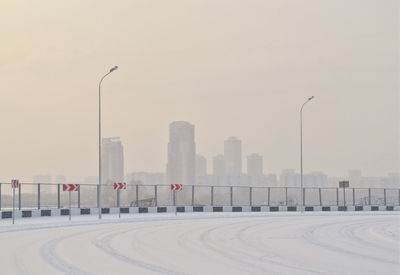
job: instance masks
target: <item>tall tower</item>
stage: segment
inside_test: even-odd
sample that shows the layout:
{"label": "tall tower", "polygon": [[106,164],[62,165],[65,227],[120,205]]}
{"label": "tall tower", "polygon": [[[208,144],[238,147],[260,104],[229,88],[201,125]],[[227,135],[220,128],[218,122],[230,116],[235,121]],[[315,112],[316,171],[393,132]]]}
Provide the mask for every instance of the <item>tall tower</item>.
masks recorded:
{"label": "tall tower", "polygon": [[213,180],[213,184],[216,185],[222,185],[224,182],[225,177],[224,179],[225,174],[224,169],[224,156],[222,155],[217,155],[213,157],[213,175],[212,173]]}
{"label": "tall tower", "polygon": [[263,157],[257,154],[252,154],[247,157],[247,173],[250,177],[251,176],[259,177],[263,175]]}
{"label": "tall tower", "polygon": [[196,155],[194,135],[195,136],[194,125],[184,121],[174,121],[169,126],[169,137],[168,152],[167,175],[167,184],[177,184],[190,185],[195,184],[196,175]]}
{"label": "tall tower", "polygon": [[102,184],[111,184],[115,182],[119,182],[124,180],[124,161],[123,146],[121,142],[119,137],[114,137],[110,138],[103,138],[102,141]]}
{"label": "tall tower", "polygon": [[241,140],[240,140],[235,137],[229,137],[228,139],[224,141],[224,171],[226,175],[231,176],[236,176],[241,175],[242,171],[242,157]]}
{"label": "tall tower", "polygon": [[[121,142],[119,137],[114,137],[110,138],[102,138],[102,184],[111,184],[115,182],[122,182],[124,179],[124,161],[123,146]],[[104,186],[102,189],[102,199],[104,207],[116,207],[116,202],[115,192],[112,186]]]}

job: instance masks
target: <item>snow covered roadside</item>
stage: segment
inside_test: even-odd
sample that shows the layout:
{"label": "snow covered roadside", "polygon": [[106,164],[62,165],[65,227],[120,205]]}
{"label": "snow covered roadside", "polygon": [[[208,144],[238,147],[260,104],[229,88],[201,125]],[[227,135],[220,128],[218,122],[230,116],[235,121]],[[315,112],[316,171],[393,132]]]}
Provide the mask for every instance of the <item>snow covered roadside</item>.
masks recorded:
{"label": "snow covered roadside", "polygon": [[119,220],[117,215],[104,215],[100,222],[96,216],[77,216],[70,222],[67,217],[50,217],[23,219],[18,219],[13,227],[8,219],[0,221],[0,262],[2,274],[129,274],[135,273],[142,274],[301,274],[321,273],[340,274],[397,274],[400,270],[400,214],[393,212],[334,212],[326,213],[316,212],[303,214],[296,213],[198,213],[166,214],[123,215]]}

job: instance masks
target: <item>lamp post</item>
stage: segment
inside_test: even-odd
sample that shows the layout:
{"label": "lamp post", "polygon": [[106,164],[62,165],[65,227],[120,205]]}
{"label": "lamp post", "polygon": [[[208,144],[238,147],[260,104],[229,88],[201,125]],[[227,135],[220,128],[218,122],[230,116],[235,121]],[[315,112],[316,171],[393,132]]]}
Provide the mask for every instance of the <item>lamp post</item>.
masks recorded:
{"label": "lamp post", "polygon": [[99,218],[100,220],[102,216],[101,209],[102,209],[101,204],[101,195],[102,195],[101,191],[102,181],[101,176],[102,172],[101,151],[101,85],[104,78],[114,71],[118,69],[118,66],[113,66],[109,71],[109,72],[102,77],[99,83],[99,139],[98,143],[99,147],[99,177],[98,196],[98,204]]}
{"label": "lamp post", "polygon": [[315,97],[313,96],[312,96],[308,98],[306,102],[303,103],[300,110],[300,153],[301,157],[300,161],[301,167],[301,187],[302,205],[301,212],[303,212],[304,208],[304,203],[305,205],[304,198],[303,179],[303,158],[302,139],[302,113],[304,105],[313,99]]}

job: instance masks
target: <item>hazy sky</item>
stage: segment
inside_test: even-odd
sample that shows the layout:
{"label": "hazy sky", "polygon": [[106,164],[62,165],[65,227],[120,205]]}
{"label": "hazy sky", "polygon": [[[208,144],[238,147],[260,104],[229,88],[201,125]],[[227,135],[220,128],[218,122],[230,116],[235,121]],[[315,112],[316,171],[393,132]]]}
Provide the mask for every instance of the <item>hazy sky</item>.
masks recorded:
{"label": "hazy sky", "polygon": [[399,94],[400,56],[399,52],[400,8],[398,0],[334,0],[281,1],[251,0],[112,1],[52,0],[30,1],[0,0],[0,7],[0,181],[8,181],[14,177],[26,180],[37,174],[64,175],[73,180],[97,174],[98,164],[98,80],[115,64],[119,69],[103,82],[103,137],[120,136],[124,145],[126,171],[164,171],[167,158],[168,124],[175,120],[184,120],[195,124],[197,152],[206,156],[210,167],[212,156],[223,152],[223,141],[229,136],[236,136],[242,140],[244,158],[251,153],[263,154],[265,173],[278,173],[285,168],[299,168],[299,109],[304,100],[313,94],[316,98],[304,108],[304,172],[321,170],[331,175],[345,175],[349,169],[361,169],[365,175],[384,175],[389,172],[398,172],[400,165],[400,133]]}

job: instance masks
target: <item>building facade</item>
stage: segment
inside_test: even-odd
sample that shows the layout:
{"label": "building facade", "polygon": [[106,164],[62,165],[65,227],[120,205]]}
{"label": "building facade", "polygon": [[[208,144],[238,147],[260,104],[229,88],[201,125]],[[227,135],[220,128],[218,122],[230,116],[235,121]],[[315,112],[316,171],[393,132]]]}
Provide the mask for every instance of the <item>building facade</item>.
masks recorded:
{"label": "building facade", "polygon": [[196,159],[195,136],[195,126],[185,121],[174,121],[169,126],[168,160],[167,165],[167,184],[175,184],[192,185],[196,183]]}

